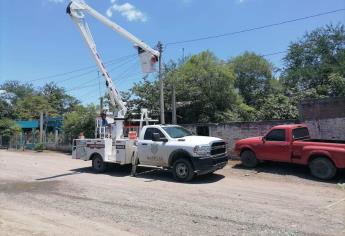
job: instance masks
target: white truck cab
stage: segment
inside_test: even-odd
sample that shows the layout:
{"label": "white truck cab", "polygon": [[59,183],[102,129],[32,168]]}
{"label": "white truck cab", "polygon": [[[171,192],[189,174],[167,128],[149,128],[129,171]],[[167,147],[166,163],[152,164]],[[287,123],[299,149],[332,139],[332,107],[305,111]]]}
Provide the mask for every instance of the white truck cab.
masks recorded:
{"label": "white truck cab", "polygon": [[137,144],[137,155],[140,164],[159,166],[171,169],[176,180],[183,181],[188,181],[192,179],[195,174],[200,175],[210,173],[222,168],[227,164],[228,158],[226,144],[223,140],[215,137],[197,136],[193,135],[191,132],[180,126],[174,125],[152,125],[148,126],[145,126],[141,132]]}
{"label": "white truck cab", "polygon": [[92,160],[92,165],[96,172],[101,172],[105,171],[108,163],[115,163],[123,165],[135,163],[135,164],[161,167],[172,170],[175,179],[179,181],[189,181],[196,175],[201,175],[211,173],[224,167],[227,163],[228,159],[226,143],[221,139],[213,137],[196,136],[186,129],[180,126],[174,125],[150,125],[143,127],[137,140],[121,139],[112,142],[110,138],[98,139],[80,139],[74,140],[73,155],[73,159]]}

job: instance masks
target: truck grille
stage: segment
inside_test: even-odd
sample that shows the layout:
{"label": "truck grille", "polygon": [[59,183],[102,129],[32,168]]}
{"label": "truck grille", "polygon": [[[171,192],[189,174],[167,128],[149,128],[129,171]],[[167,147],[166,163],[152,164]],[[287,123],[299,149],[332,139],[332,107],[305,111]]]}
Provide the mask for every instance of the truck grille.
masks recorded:
{"label": "truck grille", "polygon": [[222,154],[226,153],[226,143],[224,142],[216,142],[211,145],[211,156]]}

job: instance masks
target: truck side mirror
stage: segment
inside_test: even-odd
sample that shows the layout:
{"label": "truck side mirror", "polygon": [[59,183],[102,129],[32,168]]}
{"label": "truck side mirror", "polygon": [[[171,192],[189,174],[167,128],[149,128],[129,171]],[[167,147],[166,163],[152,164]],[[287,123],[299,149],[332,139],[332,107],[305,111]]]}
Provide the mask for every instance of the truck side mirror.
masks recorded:
{"label": "truck side mirror", "polygon": [[265,141],[265,136],[262,137],[262,142],[265,143],[266,139]]}

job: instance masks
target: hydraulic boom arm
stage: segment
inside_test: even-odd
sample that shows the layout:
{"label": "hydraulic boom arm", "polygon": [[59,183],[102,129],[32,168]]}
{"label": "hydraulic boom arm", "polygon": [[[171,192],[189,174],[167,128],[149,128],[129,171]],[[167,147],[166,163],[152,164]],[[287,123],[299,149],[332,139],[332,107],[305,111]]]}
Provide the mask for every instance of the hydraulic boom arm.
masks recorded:
{"label": "hydraulic boom arm", "polygon": [[[106,86],[108,90],[110,97],[110,101],[113,105],[117,105],[119,109],[117,115],[116,120],[123,120],[126,114],[127,110],[126,104],[124,103],[120,94],[118,90],[114,85],[111,78],[106,69],[97,50],[95,43],[88,25],[85,19],[85,13],[88,13],[95,18],[118,33],[123,36],[140,49],[137,51],[143,51],[148,52],[158,59],[160,55],[158,51],[153,49],[149,46],[140,40],[132,34],[117,24],[111,21],[107,18],[92,8],[88,5],[82,0],[71,0],[66,10],[76,24],[80,31],[83,37],[91,51],[94,58],[106,82]],[[116,135],[118,139],[122,135],[123,121],[119,121],[116,128],[118,131]]]}

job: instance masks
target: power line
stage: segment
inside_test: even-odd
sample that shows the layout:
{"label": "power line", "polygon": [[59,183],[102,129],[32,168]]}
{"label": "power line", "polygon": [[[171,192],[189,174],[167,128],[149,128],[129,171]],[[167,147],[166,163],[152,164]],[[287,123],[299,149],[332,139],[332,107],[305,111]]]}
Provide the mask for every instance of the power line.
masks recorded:
{"label": "power line", "polygon": [[[80,86],[76,86],[70,89],[66,90],[66,92],[68,92],[82,89],[87,88],[92,86],[99,85],[99,76],[95,77],[88,80],[82,82],[84,83]],[[127,60],[121,63],[123,64],[116,66],[118,67],[113,68],[110,70],[108,71],[111,71],[115,69],[118,69],[123,66],[131,62],[136,62],[135,60],[131,60],[125,59]],[[95,81],[97,81],[97,83],[89,84]],[[131,64],[131,67],[134,67],[132,66],[136,64]]]}
{"label": "power line", "polygon": [[[77,75],[73,76],[63,80],[59,80],[58,82],[55,83],[57,84],[70,80],[84,76],[98,71],[97,69],[91,69],[93,70],[88,70],[87,72]],[[115,69],[117,69],[123,66],[129,62],[130,62],[132,61],[128,59],[132,59],[132,57],[129,57],[125,59],[120,63],[122,64],[116,64],[118,65],[110,70],[113,71]],[[110,63],[108,63],[108,66],[114,65],[114,62]]]}
{"label": "power line", "polygon": [[[97,66],[86,66],[88,67],[84,67],[77,69],[65,72],[52,75],[46,76],[41,77],[27,81],[25,82],[29,83],[37,81],[49,79],[63,76],[74,73],[81,71],[83,71],[91,68],[95,68]],[[132,57],[137,54],[132,54],[124,56],[114,59],[110,60],[104,63],[107,64],[113,64],[118,61],[120,61],[129,57]]]}
{"label": "power line", "polygon": [[68,92],[78,90],[91,87],[99,85],[98,84],[98,80],[97,83],[86,85],[88,86],[81,86],[75,87],[71,89],[65,91]]}
{"label": "power line", "polygon": [[289,51],[287,50],[283,50],[285,51],[279,51],[266,54],[258,54],[263,57],[267,57],[276,55],[286,53]]}
{"label": "power line", "polygon": [[331,11],[324,12],[308,16],[293,19],[280,22],[251,28],[241,30],[222,34],[206,36],[193,39],[190,39],[178,41],[166,43],[166,45],[174,45],[193,42],[206,40],[229,36],[248,32],[263,29],[277,26],[290,23],[309,19],[321,16],[335,13],[343,11],[345,11],[345,8],[340,8],[342,9],[338,9]]}

